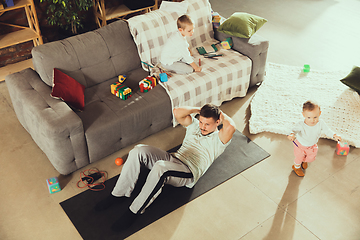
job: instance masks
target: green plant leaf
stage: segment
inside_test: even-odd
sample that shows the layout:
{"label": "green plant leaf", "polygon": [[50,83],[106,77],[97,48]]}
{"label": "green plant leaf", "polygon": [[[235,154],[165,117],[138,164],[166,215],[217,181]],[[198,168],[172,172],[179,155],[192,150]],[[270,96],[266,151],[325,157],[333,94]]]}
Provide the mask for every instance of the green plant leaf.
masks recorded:
{"label": "green plant leaf", "polygon": [[84,12],[89,10],[93,5],[93,0],[40,0],[40,2],[48,2],[48,4],[46,12],[48,16],[47,20],[49,24],[54,25],[60,26],[62,28],[67,29],[71,26],[72,33],[77,33],[77,29],[83,27],[82,21],[84,20]]}

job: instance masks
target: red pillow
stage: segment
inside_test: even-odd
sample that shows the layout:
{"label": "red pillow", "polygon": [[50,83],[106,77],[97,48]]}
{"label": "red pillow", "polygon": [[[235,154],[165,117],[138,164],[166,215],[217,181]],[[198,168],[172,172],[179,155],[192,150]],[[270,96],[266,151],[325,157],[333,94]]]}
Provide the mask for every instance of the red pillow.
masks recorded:
{"label": "red pillow", "polygon": [[53,87],[51,95],[52,97],[61,99],[73,107],[80,110],[84,110],[84,104],[85,106],[84,97],[84,92],[85,86],[76,81],[76,80],[57,69],[55,68],[54,67],[53,78]]}

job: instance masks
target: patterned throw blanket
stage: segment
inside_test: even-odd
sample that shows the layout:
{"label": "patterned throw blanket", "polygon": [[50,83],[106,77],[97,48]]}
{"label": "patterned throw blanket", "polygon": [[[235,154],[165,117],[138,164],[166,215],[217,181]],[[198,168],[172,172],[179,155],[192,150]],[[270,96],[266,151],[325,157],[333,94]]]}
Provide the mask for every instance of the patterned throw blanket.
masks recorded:
{"label": "patterned throw blanket", "polygon": [[[219,51],[224,55],[218,60],[201,58],[203,68],[201,72],[196,72],[186,75],[181,75],[175,74],[170,78],[168,82],[161,83],[168,93],[171,98],[172,104],[173,107],[184,106],[195,106],[200,107],[207,103],[212,103],[216,105],[221,105],[222,102],[230,100],[236,97],[244,97],[246,94],[248,89],[251,70],[251,61],[246,57],[234,51],[224,50]],[[197,60],[199,55],[194,55]]]}
{"label": "patterned throw blanket", "polygon": [[[211,6],[207,0],[184,0],[189,3],[187,13],[191,18],[195,26],[193,36],[188,40],[193,54],[194,60],[198,65],[200,57],[202,70],[201,72],[196,72],[186,75],[172,74],[168,81],[160,84],[167,92],[171,100],[172,107],[185,106],[201,106],[207,103],[212,103],[217,105],[236,97],[244,97],[247,92],[249,84],[251,69],[251,60],[247,57],[235,51],[231,50],[220,49],[217,53],[224,55],[215,59],[204,58],[196,51],[196,47],[201,46],[208,46],[217,42],[213,37],[211,17]],[[162,10],[156,10],[146,14],[133,17],[128,20],[129,27],[137,46],[141,61],[156,66],[159,62],[159,57],[163,46],[172,33],[177,32],[176,21],[180,14],[173,12],[170,13]],[[174,119],[174,126],[177,124]],[[144,69],[148,67],[143,65]]]}

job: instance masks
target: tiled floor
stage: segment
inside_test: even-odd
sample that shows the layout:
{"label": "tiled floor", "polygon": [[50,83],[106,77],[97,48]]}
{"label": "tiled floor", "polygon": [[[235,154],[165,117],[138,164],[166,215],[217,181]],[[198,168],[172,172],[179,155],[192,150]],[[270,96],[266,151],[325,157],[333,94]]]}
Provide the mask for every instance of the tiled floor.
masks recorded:
{"label": "tiled floor", "polygon": [[[327,240],[360,239],[360,150],[352,148],[348,157],[334,155],[335,141],[320,139],[318,158],[309,167],[304,178],[297,177],[291,170],[293,156],[291,142],[287,141],[285,136],[267,133],[250,135],[247,124],[250,114],[248,106],[257,88],[252,88],[245,98],[235,99],[222,105],[222,109],[234,119],[238,129],[270,153],[270,157],[195,200],[182,207],[133,235],[128,239],[207,239],[240,239],[253,240],[320,239]],[[67,176],[60,176],[18,121],[13,110],[5,82],[1,82],[0,88],[0,239],[67,239],[82,239],[74,227],[60,207],[59,202],[69,198],[82,191],[77,188],[76,183],[79,178],[79,171]],[[265,17],[269,20],[258,33],[270,40],[268,61],[278,63],[302,66],[305,62],[318,69],[349,69],[354,65],[360,66],[360,29],[357,25],[360,21],[360,2],[356,0],[321,0],[317,1],[299,0],[294,1],[282,0],[267,1],[247,0],[234,0],[230,1],[211,0],[213,9],[228,18],[235,11],[247,12]],[[180,127],[166,129],[141,141],[164,149],[168,149],[180,143],[184,132]],[[127,153],[133,147],[130,146],[89,166],[108,171],[111,178],[122,170],[114,164],[114,159]],[[63,191],[51,195],[47,192],[46,179],[55,176],[59,176]]]}

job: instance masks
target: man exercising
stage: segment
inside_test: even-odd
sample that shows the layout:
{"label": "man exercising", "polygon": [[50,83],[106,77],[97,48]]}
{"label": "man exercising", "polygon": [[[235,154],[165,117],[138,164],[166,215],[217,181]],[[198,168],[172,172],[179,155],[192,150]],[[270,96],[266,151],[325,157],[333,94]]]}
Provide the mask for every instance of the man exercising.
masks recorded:
{"label": "man exercising", "polygon": [[[136,146],[130,151],[117,182],[111,194],[96,205],[95,210],[99,211],[107,209],[114,204],[118,204],[122,202],[131,195],[139,176],[140,168],[142,165],[150,169],[150,171],[140,193],[133,201],[130,206],[120,219],[115,222],[111,228],[115,231],[121,231],[131,226],[138,216],[143,213],[148,206],[153,202],[160,193],[164,184],[168,184],[178,187],[186,186],[192,188],[198,180],[207,170],[213,162],[225,149],[229,144],[236,129],[234,121],[216,106],[211,104],[206,104],[202,108],[192,107],[180,107],[173,110],[174,116],[179,123],[186,128],[186,134],[181,147],[176,153],[169,153],[158,148],[146,145],[140,144]],[[192,116],[195,114],[200,114],[199,119]],[[219,124],[222,124],[222,128],[218,130]]]}

